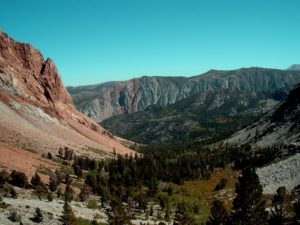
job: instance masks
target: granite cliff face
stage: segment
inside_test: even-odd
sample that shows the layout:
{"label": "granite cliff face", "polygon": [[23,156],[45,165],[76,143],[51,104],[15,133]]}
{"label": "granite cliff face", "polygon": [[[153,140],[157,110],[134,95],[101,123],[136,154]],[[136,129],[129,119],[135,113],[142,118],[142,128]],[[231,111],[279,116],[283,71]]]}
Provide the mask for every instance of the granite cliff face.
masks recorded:
{"label": "granite cliff face", "polygon": [[[92,147],[100,150],[109,154],[115,150],[121,154],[130,153],[131,151],[116,141],[112,134],[103,128],[98,124],[89,118],[77,111],[73,104],[71,99],[62,82],[57,69],[51,59],[44,59],[40,52],[28,44],[18,43],[4,33],[0,31],[0,116],[1,120],[0,131],[1,136],[0,145],[1,154],[5,152],[8,154],[15,154],[17,149],[33,149],[38,152],[52,152],[56,154],[59,147],[67,146],[77,151],[78,154],[89,154],[98,157],[97,154],[87,152],[85,149]],[[2,162],[0,157],[0,165],[4,165],[8,161]]]}
{"label": "granite cliff face", "polygon": [[255,68],[249,68],[229,71],[220,71],[212,70],[202,75],[188,78],[182,77],[143,77],[121,82],[110,82],[97,85],[74,87],[68,87],[68,90],[72,97],[75,105],[80,111],[94,120],[99,122],[112,116],[145,110],[148,106],[157,104],[158,105],[165,106],[199,93],[213,92],[222,90],[237,91],[249,93],[266,92],[271,92],[280,89],[288,89],[300,81],[300,71],[287,71],[271,69]]}
{"label": "granite cliff face", "polygon": [[251,123],[260,116],[272,109],[281,99],[285,99],[287,94],[286,90],[282,89],[272,92],[244,92],[236,90],[227,90],[209,91],[204,92],[188,97],[177,102],[166,106],[153,105],[146,108],[145,110],[133,113],[114,116],[101,122],[101,125],[115,134],[126,139],[141,143],[153,143],[195,140],[209,142],[213,142],[221,140],[229,136],[236,131]]}

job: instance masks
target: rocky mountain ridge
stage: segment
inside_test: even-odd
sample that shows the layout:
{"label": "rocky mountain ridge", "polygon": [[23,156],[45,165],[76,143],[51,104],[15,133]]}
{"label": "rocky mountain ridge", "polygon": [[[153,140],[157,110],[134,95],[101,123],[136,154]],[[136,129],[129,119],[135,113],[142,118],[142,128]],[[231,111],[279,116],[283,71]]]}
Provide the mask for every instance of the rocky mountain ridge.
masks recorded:
{"label": "rocky mountain ridge", "polygon": [[[1,120],[0,131],[1,137],[0,148],[1,152],[6,152],[8,145],[11,146],[9,155],[18,153],[17,149],[27,149],[38,152],[51,152],[56,154],[59,147],[67,146],[75,150],[80,154],[89,154],[98,157],[95,153],[84,150],[90,147],[103,151],[103,155],[108,154],[114,150],[122,154],[129,153],[132,151],[117,142],[112,134],[84,115],[77,111],[73,104],[72,100],[65,88],[55,65],[51,59],[44,59],[41,53],[29,44],[19,43],[15,41],[3,32],[0,32],[0,116]],[[0,164],[9,167],[10,163],[6,161]],[[15,158],[19,157],[15,154]]]}
{"label": "rocky mountain ridge", "polygon": [[300,69],[300,64],[295,64],[291,65],[291,66],[286,69],[288,70],[295,70],[299,71]]}
{"label": "rocky mountain ridge", "polygon": [[222,90],[233,90],[250,93],[272,91],[284,88],[290,88],[300,81],[300,71],[289,71],[260,68],[243,68],[238,70],[224,71],[211,70],[204,74],[193,77],[142,77],[120,82],[111,82],[95,85],[75,87],[68,87],[68,90],[72,97],[77,109],[94,120],[100,122],[112,116],[145,110],[149,105],[156,105],[165,106],[199,93],[212,92]]}

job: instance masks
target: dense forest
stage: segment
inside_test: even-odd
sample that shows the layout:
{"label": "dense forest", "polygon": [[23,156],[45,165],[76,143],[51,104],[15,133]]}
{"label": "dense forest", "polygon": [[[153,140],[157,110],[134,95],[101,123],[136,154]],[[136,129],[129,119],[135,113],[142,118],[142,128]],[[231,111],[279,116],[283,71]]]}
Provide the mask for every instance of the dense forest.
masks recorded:
{"label": "dense forest", "polygon": [[[276,158],[293,154],[300,150],[290,146],[280,146],[273,148],[253,150],[250,146],[224,146],[213,149],[204,146],[200,143],[190,143],[178,142],[178,143],[148,146],[140,148],[140,154],[122,156],[114,154],[113,158],[99,161],[89,158],[75,155],[70,148],[60,149],[57,156],[53,156],[49,153],[46,157],[50,159],[61,160],[64,170],[58,170],[50,173],[49,184],[43,183],[38,173],[29,180],[24,174],[16,171],[8,172],[3,169],[0,173],[0,180],[1,190],[7,195],[16,198],[17,194],[13,187],[32,189],[38,198],[47,198],[50,202],[54,198],[64,198],[65,202],[62,221],[66,224],[76,224],[76,218],[69,203],[71,200],[89,201],[91,195],[98,196],[100,207],[106,211],[109,224],[131,224],[131,220],[139,213],[146,214],[149,218],[155,215],[160,224],[198,224],[202,223],[213,224],[286,224],[293,221],[297,224],[299,213],[299,189],[296,189],[292,195],[283,187],[279,189],[277,194],[273,198],[274,210],[268,214],[265,209],[266,205],[265,198],[262,193],[262,189],[254,168],[262,166],[271,162]],[[201,212],[201,205],[193,204],[187,201],[177,200],[178,187],[183,187],[190,182],[201,180],[209,182],[216,170],[224,171],[227,167],[239,174],[235,186],[234,201],[228,206],[220,199],[215,198],[210,201],[210,216],[199,221],[197,214]],[[218,192],[226,187],[228,180],[222,177],[215,186],[213,192]],[[36,215],[38,221],[41,212],[37,209]],[[73,188],[81,188],[77,195]],[[91,224],[98,224],[95,219]],[[279,217],[282,222],[278,223]],[[250,203],[254,207],[249,207]]]}

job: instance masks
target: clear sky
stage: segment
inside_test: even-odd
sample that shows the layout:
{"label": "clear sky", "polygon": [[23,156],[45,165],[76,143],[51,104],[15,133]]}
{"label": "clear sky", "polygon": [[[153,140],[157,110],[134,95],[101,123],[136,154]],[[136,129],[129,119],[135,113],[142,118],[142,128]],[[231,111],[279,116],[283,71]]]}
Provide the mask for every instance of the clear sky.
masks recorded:
{"label": "clear sky", "polygon": [[126,0],[53,0],[49,1],[33,0],[1,0],[0,21],[0,28],[16,40],[30,43],[41,51],[45,58],[50,57],[54,60],[66,85],[78,85],[98,83],[113,80],[124,80],[145,75],[155,75],[190,76],[199,74],[211,69],[231,69],[254,66],[286,69],[291,64],[300,63],[300,0]]}

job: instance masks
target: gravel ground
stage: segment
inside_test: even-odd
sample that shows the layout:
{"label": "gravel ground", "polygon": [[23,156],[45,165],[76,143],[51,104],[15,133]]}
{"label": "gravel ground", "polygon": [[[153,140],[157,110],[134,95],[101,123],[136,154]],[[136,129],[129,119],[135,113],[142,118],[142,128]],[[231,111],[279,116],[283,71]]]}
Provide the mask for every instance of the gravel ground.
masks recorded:
{"label": "gravel ground", "polygon": [[[31,220],[35,214],[35,210],[37,207],[41,209],[43,214],[43,222],[39,223],[41,225],[62,225],[60,220],[62,213],[64,201],[60,200],[54,200],[50,202],[46,200],[41,200],[27,196],[22,198],[15,199],[9,198],[3,198],[3,202],[9,204],[8,208],[4,209],[0,208],[0,225],[15,225],[20,223],[18,222],[13,222],[8,219],[11,211],[15,211],[21,216],[21,220],[24,225],[38,224]],[[71,205],[74,213],[76,217],[80,217],[85,219],[92,220],[97,216],[98,222],[107,223],[107,216],[103,210],[95,209],[90,209],[86,207],[86,203],[72,201]],[[143,214],[141,217],[137,217],[136,219],[131,221],[134,225],[147,224],[157,224],[161,221],[156,220],[155,217],[151,217],[146,220]],[[172,220],[171,222],[163,222],[168,225],[172,224]]]}
{"label": "gravel ground", "polygon": [[262,168],[257,169],[257,174],[259,177],[261,185],[262,183],[264,193],[270,194],[274,194],[278,188],[279,187],[284,186],[290,191],[295,187],[300,184],[300,153],[297,153],[297,154],[293,156],[281,161]]}
{"label": "gravel ground", "polygon": [[[3,198],[3,202],[12,205],[5,209],[0,209],[0,224],[2,225],[19,224],[11,222],[8,218],[10,211],[14,210],[20,214],[22,219],[23,224],[36,224],[29,218],[32,218],[35,212],[35,209],[38,207],[43,211],[44,221],[39,225],[61,225],[60,218],[62,214],[63,206],[64,202],[61,200],[55,200],[51,202],[45,200],[31,199],[18,198],[18,199],[7,198]],[[71,205],[74,212],[76,216],[91,220],[93,219],[95,215],[99,215],[104,218],[98,221],[105,222],[107,217],[104,213],[99,210],[91,209],[86,208],[85,204],[78,202],[72,202]]]}

